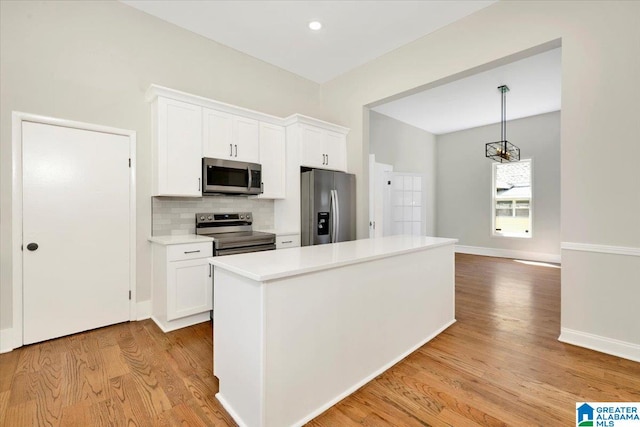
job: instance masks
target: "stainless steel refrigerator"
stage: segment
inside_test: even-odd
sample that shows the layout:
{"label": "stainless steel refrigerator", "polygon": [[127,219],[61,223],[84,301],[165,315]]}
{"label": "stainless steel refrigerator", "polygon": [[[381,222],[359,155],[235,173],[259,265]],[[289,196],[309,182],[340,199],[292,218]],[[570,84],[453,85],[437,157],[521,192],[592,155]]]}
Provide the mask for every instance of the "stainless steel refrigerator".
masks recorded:
{"label": "stainless steel refrigerator", "polygon": [[356,228],[355,175],[341,172],[317,169],[301,171],[301,245],[305,246],[355,240],[356,236]]}

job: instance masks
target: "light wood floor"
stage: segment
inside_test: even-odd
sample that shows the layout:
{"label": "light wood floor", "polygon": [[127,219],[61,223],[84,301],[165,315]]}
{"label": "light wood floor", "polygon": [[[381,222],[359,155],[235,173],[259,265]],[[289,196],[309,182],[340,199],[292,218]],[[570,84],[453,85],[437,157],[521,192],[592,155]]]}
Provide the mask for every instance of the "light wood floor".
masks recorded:
{"label": "light wood floor", "polygon": [[[511,260],[464,255],[456,255],[456,324],[383,374],[311,422],[309,426],[500,426],[564,426],[575,425],[575,401],[640,401],[640,364],[557,342],[559,333],[560,269],[526,265]],[[212,373],[212,351],[211,326],[207,323],[164,334],[150,320],[117,325],[21,348],[0,356],[0,426],[121,426],[216,426],[235,425],[213,396],[219,387]]]}

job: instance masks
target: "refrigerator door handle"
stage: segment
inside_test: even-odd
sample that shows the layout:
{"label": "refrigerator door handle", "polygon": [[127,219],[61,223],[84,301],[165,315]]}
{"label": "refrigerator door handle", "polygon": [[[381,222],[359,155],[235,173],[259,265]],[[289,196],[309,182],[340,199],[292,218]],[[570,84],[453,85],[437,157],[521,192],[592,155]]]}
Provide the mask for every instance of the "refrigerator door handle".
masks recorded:
{"label": "refrigerator door handle", "polygon": [[337,190],[333,190],[335,195],[334,198],[335,202],[334,217],[334,242],[338,241],[339,232],[340,228],[340,210],[338,192]]}
{"label": "refrigerator door handle", "polygon": [[339,225],[339,208],[338,195],[337,190],[331,190],[330,193],[331,199],[330,206],[331,212],[330,217],[331,227],[330,238],[330,242],[333,243],[337,242],[338,237]]}
{"label": "refrigerator door handle", "polygon": [[329,231],[329,243],[335,243],[336,223],[336,203],[335,190],[330,190],[329,194],[331,195],[331,200],[329,204],[329,220],[331,228]]}

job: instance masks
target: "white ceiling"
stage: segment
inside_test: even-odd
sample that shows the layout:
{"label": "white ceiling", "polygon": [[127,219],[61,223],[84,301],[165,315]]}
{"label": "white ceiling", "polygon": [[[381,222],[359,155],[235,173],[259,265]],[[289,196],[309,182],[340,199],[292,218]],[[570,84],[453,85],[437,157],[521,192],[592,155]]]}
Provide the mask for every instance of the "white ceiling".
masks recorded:
{"label": "white ceiling", "polygon": [[[371,60],[488,6],[497,0],[393,1],[277,1],[146,0],[120,0],[124,3],[164,20],[316,82],[323,83]],[[323,27],[318,33],[308,29],[308,23],[314,20],[322,21]]]}
{"label": "white ceiling", "polygon": [[[316,82],[323,83],[384,54],[490,5],[497,0],[476,0],[360,1],[184,0],[120,0],[121,2],[220,43]],[[560,110],[561,54],[559,48],[375,107],[373,110],[435,134],[441,134],[500,122],[500,94],[496,87],[506,83],[511,89],[507,94],[507,120]],[[320,20],[324,27],[316,33],[308,28],[308,22]]]}
{"label": "white ceiling", "polygon": [[561,47],[527,58],[397,100],[377,106],[372,110],[435,134],[441,134],[500,122],[501,114],[501,95],[497,87],[506,84],[511,90],[506,94],[507,120],[517,119],[561,109]]}

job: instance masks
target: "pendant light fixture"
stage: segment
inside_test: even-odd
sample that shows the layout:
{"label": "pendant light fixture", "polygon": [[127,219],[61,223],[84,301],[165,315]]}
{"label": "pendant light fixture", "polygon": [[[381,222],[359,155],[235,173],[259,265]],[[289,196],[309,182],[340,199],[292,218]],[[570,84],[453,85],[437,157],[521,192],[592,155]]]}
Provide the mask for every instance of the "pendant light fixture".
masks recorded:
{"label": "pendant light fixture", "polygon": [[506,85],[498,86],[498,89],[501,93],[501,140],[496,142],[486,143],[485,152],[486,157],[501,162],[512,162],[520,160],[520,149],[511,143],[506,138],[506,93],[511,89]]}

